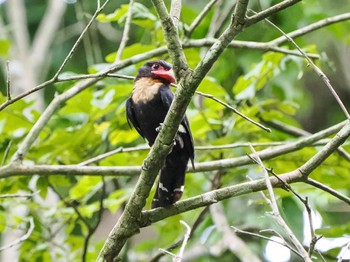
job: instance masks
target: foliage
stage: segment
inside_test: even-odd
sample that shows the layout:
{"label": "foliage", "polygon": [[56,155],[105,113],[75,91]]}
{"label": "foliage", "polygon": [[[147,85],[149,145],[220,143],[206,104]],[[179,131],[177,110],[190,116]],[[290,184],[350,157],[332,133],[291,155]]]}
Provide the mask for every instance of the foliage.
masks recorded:
{"label": "foliage", "polygon": [[[23,236],[29,227],[28,218],[34,218],[35,228],[29,238],[16,247],[20,261],[79,261],[83,258],[90,262],[96,258],[106,237],[105,231],[116,222],[115,218],[107,218],[107,214],[120,214],[135,185],[136,176],[114,177],[63,175],[58,173],[49,175],[33,175],[7,177],[0,180],[0,195],[11,194],[39,193],[27,198],[0,198],[0,232],[2,241],[16,228]],[[276,122],[302,129],[307,114],[311,112],[318,95],[309,91],[305,77],[316,79],[303,58],[288,54],[270,51],[230,48],[223,53],[197,90],[210,94],[239,110],[245,116],[262,123]],[[133,81],[106,77],[69,100],[55,112],[24,159],[26,164],[65,165],[75,165],[111,150],[146,145],[135,130],[131,130],[125,118],[125,102],[132,90]],[[125,261],[146,261],[158,253],[158,248],[166,248],[184,236],[184,230],[178,220],[183,220],[192,226],[196,221],[200,222],[186,248],[189,254],[199,246],[204,246],[205,252],[190,261],[238,261],[237,256],[219,245],[223,235],[218,230],[209,212],[198,209],[162,220],[151,225],[149,230],[141,230],[141,236],[136,236],[125,249]],[[196,146],[214,146],[238,143],[260,143],[285,142],[295,139],[295,135],[273,128],[271,134],[236,115],[229,109],[210,99],[196,94],[187,111]],[[292,185],[293,189],[308,200],[313,211],[321,217],[323,223],[316,232],[328,238],[340,239],[349,233],[349,207],[333,196],[312,186],[300,183]],[[3,165],[7,164],[41,114],[32,108],[32,102],[20,100],[0,112],[0,157]],[[146,0],[134,3],[129,42],[122,54],[122,60],[147,52],[165,44],[159,19],[153,7]],[[222,201],[225,217],[230,225],[255,232],[269,228],[285,235],[271,218],[269,206],[258,193]],[[252,179],[263,178],[262,170],[253,165],[209,172],[189,173],[186,178],[186,189],[182,198],[186,199],[217,188],[248,181],[247,176]],[[337,9],[325,1],[308,1],[271,17],[272,21],[286,31],[291,31],[324,18],[337,14]],[[338,154],[333,154],[310,177],[344,194],[349,195],[350,173],[350,163]],[[83,72],[93,74],[114,64],[117,44],[97,31],[101,39],[97,46],[104,55],[103,61],[96,61],[85,68],[79,62],[89,50],[87,46],[77,48],[72,59],[72,64],[60,77],[73,76]],[[276,188],[275,193],[283,217],[296,235],[306,246],[309,233],[304,230],[308,221],[304,218],[305,206],[290,192]],[[297,39],[300,47],[314,54],[330,51],[318,44],[327,33],[328,42],[342,42],[347,45],[345,37],[346,22],[321,29],[322,33],[316,32],[314,37],[303,36]],[[272,167],[278,175],[297,169],[321,148],[313,146],[263,162],[268,167]],[[120,35],[125,25],[129,4],[113,2],[109,4],[107,9],[97,17],[96,28],[110,27]],[[94,164],[100,166],[140,166],[147,155],[145,150],[117,153]],[[227,149],[196,150],[196,161],[201,162],[238,157],[252,152],[247,146]],[[269,41],[281,35],[262,21],[243,32],[238,39],[246,41]],[[179,35],[186,41],[185,32],[204,5],[201,1],[184,1]],[[263,260],[267,241],[239,234],[249,248]],[[205,38],[213,21],[214,7],[194,31],[193,38]],[[185,49],[185,55],[193,69],[207,51],[206,47]],[[63,93],[73,87],[78,80],[54,83],[49,92]],[[0,39],[0,59],[9,56],[12,38]],[[117,73],[135,76],[143,61],[122,69]],[[342,245],[338,245],[336,250],[324,250],[324,258],[332,262],[340,251]],[[328,65],[333,62],[331,57],[316,62],[327,72],[332,73]],[[52,50],[52,55],[62,60],[69,50],[68,46],[61,50]],[[37,25],[30,22],[39,19],[32,14],[29,18],[30,32],[33,37]],[[320,121],[326,126],[335,123],[324,119],[307,119],[311,122]],[[65,20],[69,21],[74,5],[69,5]],[[0,97],[0,103],[6,102],[5,87]],[[319,83],[319,92],[328,94],[326,88]],[[333,111],[338,109],[325,105],[322,110]],[[93,7],[85,7],[84,12],[93,13]],[[55,72],[57,65],[49,65],[49,71]],[[4,87],[6,78],[4,73],[0,79]],[[285,43],[285,49],[295,49],[290,45]],[[47,95],[47,104],[52,97],[53,93]],[[346,143],[344,149],[349,151],[350,145]],[[260,8],[252,3],[254,10]],[[257,151],[265,147],[257,146]],[[159,58],[167,59],[166,54]],[[310,85],[316,85],[317,79]]]}

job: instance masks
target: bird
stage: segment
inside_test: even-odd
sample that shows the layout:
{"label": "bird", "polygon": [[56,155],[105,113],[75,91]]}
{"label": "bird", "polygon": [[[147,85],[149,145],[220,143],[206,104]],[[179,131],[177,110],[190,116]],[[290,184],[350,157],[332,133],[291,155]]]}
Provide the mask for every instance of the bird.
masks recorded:
{"label": "bird", "polygon": [[[140,135],[148,142],[149,146],[153,145],[161,129],[165,118],[174,99],[174,94],[170,88],[171,84],[176,82],[173,70],[171,64],[161,60],[147,61],[139,70],[134,82],[134,86],[131,94],[126,103],[126,115],[129,126],[133,126]],[[190,159],[194,169],[194,144],[188,119],[187,120],[186,114],[182,120],[174,140],[174,144],[170,153],[167,155],[164,166],[161,168],[156,191],[151,204],[151,208],[164,207],[168,207],[180,199],[184,191],[185,173]]]}

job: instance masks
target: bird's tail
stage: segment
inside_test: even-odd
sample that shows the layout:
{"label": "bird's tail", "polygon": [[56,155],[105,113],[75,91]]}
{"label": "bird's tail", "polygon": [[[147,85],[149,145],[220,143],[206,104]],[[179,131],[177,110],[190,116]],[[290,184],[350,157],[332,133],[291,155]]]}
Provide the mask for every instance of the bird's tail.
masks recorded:
{"label": "bird's tail", "polygon": [[159,179],[158,184],[154,197],[152,201],[152,208],[161,207],[165,207],[170,205],[174,203],[180,199],[183,193],[184,187],[185,175],[187,167],[188,162],[190,157],[185,153],[181,150],[178,150],[174,147],[172,152],[167,156],[165,164],[161,171]]}

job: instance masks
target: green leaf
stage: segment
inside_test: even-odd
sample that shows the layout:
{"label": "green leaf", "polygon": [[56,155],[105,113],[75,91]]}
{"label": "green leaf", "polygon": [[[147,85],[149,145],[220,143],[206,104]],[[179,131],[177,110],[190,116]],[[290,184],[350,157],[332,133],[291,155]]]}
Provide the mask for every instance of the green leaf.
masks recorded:
{"label": "green leaf", "polygon": [[[132,23],[136,24],[147,29],[151,29],[154,28],[154,23],[157,19],[149,10],[148,8],[141,4],[137,2],[135,2],[132,7]],[[117,21],[121,26],[125,23],[127,15],[129,9],[129,5],[125,4],[120,7],[120,8],[116,9],[113,13],[107,15],[105,14],[99,14],[96,19],[100,22],[104,23],[108,23]]]}
{"label": "green leaf", "polygon": [[91,192],[92,192],[96,191],[94,189],[100,182],[101,184],[101,178],[99,177],[94,177],[88,176],[86,177],[82,177],[74,187],[70,189],[69,194],[72,199],[74,199],[78,200],[83,198],[91,194]]}
{"label": "green leaf", "polygon": [[299,204],[294,198],[295,197],[286,197],[281,199],[281,207],[282,205],[281,212],[282,214],[284,219],[291,228],[293,232],[294,232],[298,239],[302,239],[303,237],[303,214],[302,209]]}
{"label": "green leaf", "polygon": [[42,198],[45,199],[46,196],[48,191],[48,183],[47,178],[43,177],[39,177],[39,179],[37,181],[36,186],[37,190],[40,190],[40,193],[39,193]]}
{"label": "green leaf", "polygon": [[[138,54],[153,50],[155,46],[151,45],[144,45],[140,43],[136,43],[126,47],[123,52],[122,57],[122,59],[126,59],[131,57],[135,55],[136,54]],[[106,60],[107,62],[112,63],[114,62],[116,56],[116,52],[107,55]]]}
{"label": "green leaf", "polygon": [[7,227],[7,216],[4,216],[6,215],[2,212],[0,212],[0,233],[2,233]]}
{"label": "green leaf", "polygon": [[233,87],[233,91],[236,96],[238,100],[250,99],[254,97],[256,92],[262,89],[267,83],[269,81],[276,75],[280,72],[279,65],[282,59],[285,55],[279,53],[269,52],[264,54],[261,62],[253,66],[253,67],[246,75],[242,76],[238,79]]}
{"label": "green leaf", "polygon": [[111,213],[115,213],[120,207],[128,198],[128,195],[126,195],[126,190],[124,189],[119,189],[109,195],[108,197],[109,198],[104,200],[104,207],[108,209]]}
{"label": "green leaf", "polygon": [[11,42],[9,40],[5,39],[0,39],[0,57],[6,57],[8,56],[11,45]]}

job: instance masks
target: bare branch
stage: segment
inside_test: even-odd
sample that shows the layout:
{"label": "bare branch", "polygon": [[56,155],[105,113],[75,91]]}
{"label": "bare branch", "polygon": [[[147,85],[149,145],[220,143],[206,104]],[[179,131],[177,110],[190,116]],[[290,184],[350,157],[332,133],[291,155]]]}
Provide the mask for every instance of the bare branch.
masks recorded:
{"label": "bare branch", "polygon": [[40,191],[36,191],[30,194],[6,194],[0,195],[0,199],[9,198],[30,198],[40,193]]}
{"label": "bare branch", "polygon": [[114,63],[116,63],[120,61],[124,50],[129,39],[129,35],[130,27],[132,19],[133,9],[133,0],[131,0],[129,1],[128,12],[126,18],[126,20],[122,37],[116,56]]}
{"label": "bare branch", "polygon": [[189,238],[191,234],[191,229],[189,225],[185,222],[181,220],[180,219],[180,223],[186,228],[186,232],[184,236],[183,242],[180,249],[178,253],[175,257],[173,261],[176,262],[181,262],[183,257],[183,254]]}
{"label": "bare branch", "polygon": [[[144,227],[168,217],[195,209],[201,207],[207,206],[229,198],[260,191],[267,189],[265,178],[257,181],[246,182],[238,185],[230,186],[220,189],[211,191],[204,194],[180,201],[167,208],[158,208],[151,210],[142,212],[142,218],[140,221],[140,226]],[[280,178],[273,177],[269,178],[272,187],[279,187],[283,186],[281,180],[289,184],[297,182],[304,182],[306,178],[314,169],[304,169],[304,168],[317,162],[319,166],[325,159],[324,151],[328,151],[328,155],[335,151],[337,147],[343,143],[350,135],[350,123],[349,121],[325,147],[324,147],[300,168],[290,172],[277,176]],[[262,159],[261,152],[258,154],[260,159]]]}
{"label": "bare branch", "polygon": [[196,94],[198,94],[202,96],[213,100],[229,109],[244,119],[253,124],[264,130],[264,131],[271,132],[271,129],[267,128],[261,124],[253,120],[239,112],[238,110],[226,103],[220,100],[212,95],[197,91],[196,90]]}
{"label": "bare branch", "polygon": [[171,17],[175,28],[178,29],[179,22],[181,14],[182,2],[182,0],[172,0],[171,3],[170,13],[170,17]]}
{"label": "bare branch", "polygon": [[271,208],[273,212],[273,217],[277,220],[278,224],[282,227],[283,231],[286,232],[290,240],[296,248],[298,252],[305,262],[306,261],[310,262],[312,261],[308,254],[302,245],[293,232],[284,220],[280,214],[277,203],[274,193],[272,185],[266,168],[265,167],[262,161],[253,147],[251,147],[253,154],[252,158],[253,157],[258,165],[262,168],[264,175],[269,195],[269,201],[267,201]]}
{"label": "bare branch", "polygon": [[11,79],[9,65],[9,61],[6,61],[6,77],[7,75],[6,83],[7,99],[7,100],[11,100]]}
{"label": "bare branch", "polygon": [[[301,28],[297,30],[291,32],[287,34],[290,38],[294,39],[301,36],[306,35],[306,34],[317,30],[324,27],[337,23],[348,20],[350,19],[350,13],[346,13],[344,14],[338,15],[321,20]],[[285,36],[281,36],[269,42],[268,43],[268,44],[272,44],[274,46],[280,45],[288,40]]]}
{"label": "bare branch", "polygon": [[[273,238],[264,236],[264,235],[259,234],[246,231],[239,229],[235,227],[231,226],[235,231],[236,233],[243,234],[251,236],[258,238],[259,238],[276,243],[281,245],[287,248],[297,255],[300,256],[300,254],[294,248],[290,246],[284,241],[277,241]],[[266,230],[263,231],[266,232]]]}
{"label": "bare branch", "polygon": [[307,178],[304,182],[315,187],[326,192],[335,197],[341,200],[349,205],[350,205],[350,198],[331,188],[317,181],[310,178]]}
{"label": "bare branch", "polygon": [[278,27],[270,21],[268,19],[264,19],[282,34],[283,34],[285,38],[294,45],[312,67],[317,74],[323,81],[331,92],[334,97],[338,103],[348,120],[350,120],[350,115],[342,101],[331,84],[329,79],[328,78],[319,67],[316,66],[313,62],[306,54],[295,42],[290,36],[285,33]]}
{"label": "bare branch", "polygon": [[12,247],[21,243],[28,239],[32,233],[35,227],[34,221],[32,217],[30,217],[29,220],[29,228],[26,234],[21,237],[15,241],[14,242],[2,247],[0,247],[0,252],[1,252]]}
{"label": "bare branch", "polygon": [[195,29],[200,23],[210,10],[212,7],[218,0],[211,0],[203,9],[199,14],[194,20],[187,30],[186,31],[186,36],[189,38]]}
{"label": "bare branch", "polygon": [[270,16],[295,4],[301,1],[302,0],[286,0],[288,1],[283,1],[254,15],[254,16],[249,17],[246,22],[245,26],[249,26],[258,22],[265,19]]}
{"label": "bare branch", "polygon": [[[0,167],[0,178],[23,175],[30,175],[34,174],[43,175],[68,174],[85,175],[121,176],[126,175],[126,176],[139,174],[141,167],[129,166],[121,167],[123,166],[116,167],[82,166],[81,164],[73,165],[25,165],[17,163],[12,163],[6,166]],[[345,122],[343,122],[309,136],[300,138],[292,142],[277,146],[273,148],[268,148],[258,152],[260,158],[264,160],[273,158],[280,155],[289,153],[314,144],[316,142],[337,132],[344,127]],[[196,163],[196,169],[194,170],[189,166],[189,172],[196,172],[211,171],[224,168],[231,168],[251,164],[251,159],[245,155],[237,158],[211,161],[200,163]],[[129,150],[132,151],[136,149],[132,148]]]}

